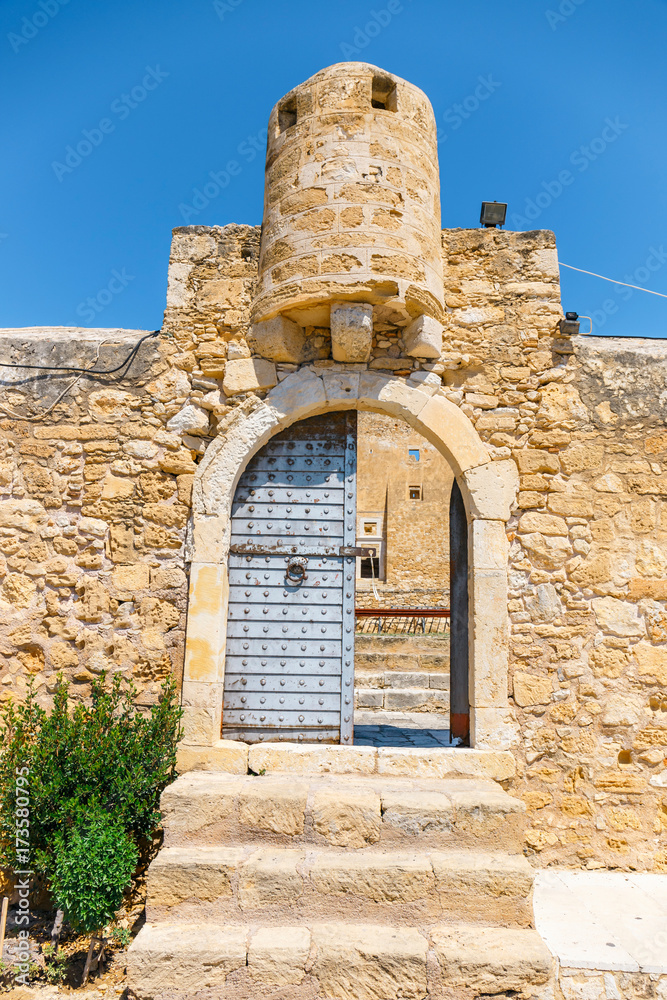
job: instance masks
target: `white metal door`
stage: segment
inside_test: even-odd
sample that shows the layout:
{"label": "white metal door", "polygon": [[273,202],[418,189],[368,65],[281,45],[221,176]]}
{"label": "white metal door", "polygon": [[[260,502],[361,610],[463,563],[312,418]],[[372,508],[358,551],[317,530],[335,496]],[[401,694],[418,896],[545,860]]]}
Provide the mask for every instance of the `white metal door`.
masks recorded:
{"label": "white metal door", "polygon": [[356,510],[356,411],[330,413],[299,422],[274,437],[251,461],[239,480],[232,507],[232,532],[229,563],[230,590],[223,707],[223,737],[252,742],[267,740],[353,743],[354,609]]}

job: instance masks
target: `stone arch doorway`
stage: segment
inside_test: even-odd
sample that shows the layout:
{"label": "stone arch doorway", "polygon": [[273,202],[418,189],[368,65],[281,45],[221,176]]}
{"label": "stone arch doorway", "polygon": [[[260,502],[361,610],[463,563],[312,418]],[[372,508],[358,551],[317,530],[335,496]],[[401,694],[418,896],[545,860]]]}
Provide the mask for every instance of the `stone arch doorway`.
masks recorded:
{"label": "stone arch doorway", "polygon": [[350,409],[369,410],[401,417],[435,445],[452,467],[461,493],[468,526],[468,700],[470,708],[470,742],[473,747],[505,749],[515,742],[515,729],[508,704],[507,539],[505,528],[517,487],[516,467],[512,461],[494,461],[467,417],[422,373],[409,379],[331,368],[321,370],[302,369],[285,378],[262,401],[252,400],[232,411],[198,469],[193,495],[193,542],[183,690],[185,741],[191,745],[210,746],[220,739],[229,590],[227,567],[231,535],[231,506],[236,486],[248,462],[275,434],[296,421],[330,411]]}

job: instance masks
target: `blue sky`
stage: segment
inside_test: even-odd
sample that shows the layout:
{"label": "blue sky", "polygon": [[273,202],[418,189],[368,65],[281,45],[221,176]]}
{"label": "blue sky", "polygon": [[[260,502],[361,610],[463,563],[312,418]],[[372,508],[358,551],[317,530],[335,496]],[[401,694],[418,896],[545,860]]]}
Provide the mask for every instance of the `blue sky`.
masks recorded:
{"label": "blue sky", "polygon": [[[508,201],[508,229],[554,229],[561,261],[667,293],[667,217],[665,108],[667,104],[667,0],[457,0],[339,0],[326,4],[303,0],[36,0],[4,0],[0,6],[0,100],[3,140],[0,168],[0,326],[61,325],[155,329],[162,323],[171,228],[185,224],[261,223],[265,125],[271,107],[284,93],[326,65],[352,58],[374,63],[419,85],[431,99],[439,127],[443,227],[477,227],[481,200]],[[563,308],[594,315],[596,333],[659,337],[667,335],[667,301],[638,291],[630,294],[598,279],[562,271]],[[192,201],[214,172],[226,183],[216,198]]]}

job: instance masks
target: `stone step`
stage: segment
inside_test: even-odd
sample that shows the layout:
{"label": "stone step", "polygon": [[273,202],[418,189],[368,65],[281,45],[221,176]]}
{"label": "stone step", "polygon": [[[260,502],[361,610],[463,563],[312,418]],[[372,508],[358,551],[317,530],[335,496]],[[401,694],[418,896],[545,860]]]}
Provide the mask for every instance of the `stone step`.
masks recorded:
{"label": "stone step", "polygon": [[405,711],[443,712],[449,711],[449,691],[424,688],[401,687],[396,689],[388,688],[359,688],[355,690],[354,707],[366,710]]}
{"label": "stone step", "polygon": [[421,688],[442,691],[448,691],[450,686],[449,672],[439,672],[391,670],[380,671],[366,670],[355,670],[355,687],[366,689],[376,688],[385,689]]}
{"label": "stone step", "polygon": [[[236,775],[208,772],[191,772],[180,777],[163,792],[161,802],[166,845],[257,843],[284,845],[307,843],[323,846],[362,848],[375,844],[387,845],[413,841],[418,835],[420,849],[467,846],[520,853],[525,804],[507,794],[498,783],[487,779],[451,777],[434,780],[402,778],[373,774],[297,774]],[[448,753],[441,749],[430,751],[434,755]]]}
{"label": "stone step", "polygon": [[418,671],[449,673],[449,651],[448,647],[441,652],[436,652],[416,650],[406,651],[376,650],[355,650],[355,671],[373,670],[371,671],[414,672]]}
{"label": "stone step", "polygon": [[534,871],[523,856],[469,850],[431,851],[369,848],[354,852],[332,849],[244,847],[180,847],[163,849],[148,869],[147,914],[148,922],[203,921],[221,924],[245,920],[254,923],[316,919],[356,919],[360,914],[379,923],[432,923],[446,918],[506,926],[530,926],[532,917],[531,895]]}
{"label": "stone step", "polygon": [[[346,921],[252,927],[243,923],[214,925],[204,922],[146,923],[127,953],[128,984],[140,1000],[183,1000],[211,988],[217,1000],[236,1000],[241,996],[289,996],[291,1000],[331,998],[350,1000],[420,1000],[426,996],[461,1000],[482,994],[507,995],[548,982],[552,959],[537,932],[527,929],[509,929],[466,924],[440,924],[423,933],[417,927]],[[275,987],[291,987],[288,992],[273,993]]]}

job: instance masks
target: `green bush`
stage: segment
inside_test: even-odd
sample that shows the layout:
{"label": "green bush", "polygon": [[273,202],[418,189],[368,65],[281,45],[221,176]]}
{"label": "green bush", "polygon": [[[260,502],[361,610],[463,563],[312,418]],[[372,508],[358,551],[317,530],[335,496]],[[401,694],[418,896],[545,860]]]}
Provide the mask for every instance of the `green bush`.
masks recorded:
{"label": "green bush", "polygon": [[50,880],[54,871],[56,843],[65,850],[74,831],[83,832],[93,816],[104,815],[136,842],[150,835],[159,822],[159,797],[163,788],[175,777],[176,746],[180,736],[180,710],[173,680],[164,683],[160,700],[144,715],[135,709],[136,690],[116,675],[109,687],[104,676],[93,683],[90,704],[70,706],[68,685],[59,679],[50,712],[39,706],[31,689],[24,704],[9,704],[0,711],[0,863],[16,868],[14,847],[16,775],[20,768],[29,767],[30,867]]}
{"label": "green bush", "polygon": [[76,827],[66,836],[60,834],[56,840],[54,864],[51,876],[51,890],[65,917],[74,929],[83,933],[94,933],[111,922],[122,901],[124,892],[136,867],[139,852],[131,838],[118,823],[103,815],[93,814],[80,828]]}

